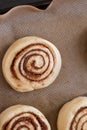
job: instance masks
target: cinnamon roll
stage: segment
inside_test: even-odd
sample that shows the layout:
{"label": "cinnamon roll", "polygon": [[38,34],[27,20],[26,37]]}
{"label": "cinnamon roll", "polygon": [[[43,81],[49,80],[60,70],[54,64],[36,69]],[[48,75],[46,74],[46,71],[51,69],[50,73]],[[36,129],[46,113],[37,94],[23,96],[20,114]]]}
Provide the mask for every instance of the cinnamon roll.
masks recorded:
{"label": "cinnamon roll", "polygon": [[35,89],[38,89],[46,87],[52,83],[56,78],[59,73],[61,66],[61,57],[59,52],[57,48],[50,42],[44,39],[37,37],[32,36],[28,37],[25,37],[18,40],[14,43],[11,46],[7,51],[3,59],[2,67],[4,76],[11,87],[17,91],[24,92],[31,91]]}
{"label": "cinnamon roll", "polygon": [[65,104],[62,108],[59,113],[57,124],[58,128],[58,130],[87,130],[87,97],[79,97],[77,98],[76,98],[69,102]]}
{"label": "cinnamon roll", "polygon": [[49,123],[45,117],[40,111],[33,107],[24,105],[16,105],[14,106],[13,106],[7,109],[3,112],[0,115],[0,130],[51,130],[50,124]]}

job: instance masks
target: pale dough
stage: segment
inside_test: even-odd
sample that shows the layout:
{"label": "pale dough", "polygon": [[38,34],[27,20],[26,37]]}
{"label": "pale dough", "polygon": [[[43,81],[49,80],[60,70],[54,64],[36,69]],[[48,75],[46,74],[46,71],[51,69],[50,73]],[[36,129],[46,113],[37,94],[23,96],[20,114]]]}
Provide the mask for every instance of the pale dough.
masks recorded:
{"label": "pale dough", "polygon": [[56,78],[60,71],[61,65],[61,58],[60,53],[56,47],[50,42],[44,39],[38,37],[32,36],[28,37],[25,37],[18,40],[11,45],[7,51],[3,59],[2,65],[3,73],[5,78],[12,88],[16,90],[17,91],[24,92],[31,91],[35,89],[38,89],[46,87],[50,85]]}
{"label": "pale dough", "polygon": [[78,97],[69,102],[64,105],[60,111],[58,116],[57,125],[58,130],[87,130],[87,97]]}
{"label": "pale dough", "polygon": [[14,105],[16,106],[12,106],[7,109],[0,114],[0,130],[51,130],[50,124],[49,123],[43,114],[37,109],[31,106],[23,105]]}

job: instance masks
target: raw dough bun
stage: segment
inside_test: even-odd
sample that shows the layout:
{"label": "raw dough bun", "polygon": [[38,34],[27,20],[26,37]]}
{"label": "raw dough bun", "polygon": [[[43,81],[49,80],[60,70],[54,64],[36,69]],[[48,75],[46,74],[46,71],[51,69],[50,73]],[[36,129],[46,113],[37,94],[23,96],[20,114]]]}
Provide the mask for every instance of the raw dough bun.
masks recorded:
{"label": "raw dough bun", "polygon": [[87,130],[87,97],[79,97],[77,98],[76,98],[69,102],[65,104],[62,108],[59,113],[57,124],[58,128],[58,130]]}
{"label": "raw dough bun", "polygon": [[56,78],[59,73],[61,66],[61,57],[59,52],[57,48],[50,42],[44,39],[37,37],[31,36],[29,37],[25,37],[18,40],[14,43],[11,46],[7,51],[4,57],[2,65],[3,72],[4,76],[9,84],[11,85],[11,87],[17,91],[24,92],[31,91],[35,89],[38,89],[46,87],[52,83]]}
{"label": "raw dough bun", "polygon": [[0,130],[51,130],[51,129],[50,125],[45,117],[40,111],[33,107],[24,105],[16,105],[14,106],[13,106],[7,109],[1,113],[0,118]]}

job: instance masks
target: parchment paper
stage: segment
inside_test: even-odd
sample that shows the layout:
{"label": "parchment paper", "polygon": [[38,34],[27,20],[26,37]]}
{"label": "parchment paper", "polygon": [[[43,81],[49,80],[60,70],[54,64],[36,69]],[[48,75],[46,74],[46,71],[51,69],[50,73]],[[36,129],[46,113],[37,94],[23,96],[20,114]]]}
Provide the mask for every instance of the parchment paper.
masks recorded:
{"label": "parchment paper", "polygon": [[[56,123],[58,112],[61,106],[68,101],[77,96],[86,94],[87,92],[87,0],[54,0],[48,8],[44,11],[39,10],[33,7],[27,6],[23,6],[17,7],[13,9],[9,12],[5,14],[0,16],[0,112],[12,105],[18,104],[22,104],[31,105],[37,108],[42,111],[49,121],[53,130],[56,130]],[[1,66],[2,62],[2,59],[7,49],[15,40],[25,36],[32,36],[30,35],[37,36],[38,36],[46,39],[54,43],[54,44],[60,51],[62,58],[62,68],[58,78],[57,78],[53,84],[48,87],[44,89],[34,91],[26,93],[20,93],[15,91],[11,89],[5,80],[2,74],[2,70]]]}

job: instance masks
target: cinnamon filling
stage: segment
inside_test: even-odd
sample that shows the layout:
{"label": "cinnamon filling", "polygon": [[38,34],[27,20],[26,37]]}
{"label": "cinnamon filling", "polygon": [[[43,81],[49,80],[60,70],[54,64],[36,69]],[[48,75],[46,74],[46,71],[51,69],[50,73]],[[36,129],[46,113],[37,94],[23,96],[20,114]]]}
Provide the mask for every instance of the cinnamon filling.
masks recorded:
{"label": "cinnamon filling", "polygon": [[[70,130],[73,130],[73,128],[76,130],[78,129],[78,126],[82,118],[85,118],[83,117],[87,116],[87,107],[83,107],[79,109],[75,115],[71,123]],[[80,129],[81,130],[83,130],[84,125],[87,123],[87,118],[83,123],[81,122],[82,123]],[[76,121],[76,117],[82,112],[85,111],[85,113],[84,113],[79,117],[78,121]],[[74,125],[75,122],[76,125]]]}
{"label": "cinnamon filling", "polygon": [[[34,118],[28,117],[22,117],[17,120],[15,120],[15,121],[12,125],[10,129],[11,130],[12,130],[16,127],[15,126],[19,124],[20,125],[17,129],[17,130],[21,130],[21,128],[26,128],[27,130],[31,130],[30,129],[27,125],[30,125],[29,124],[29,123],[32,124],[33,128],[34,126],[34,130],[38,130],[38,126],[33,119]],[[37,115],[33,113],[27,112],[26,113],[22,113],[15,116],[3,126],[3,130],[8,130],[8,126],[13,119],[23,114],[24,114],[28,113],[33,115],[35,117],[39,124],[41,128],[41,130],[48,130],[48,128],[44,121],[42,121],[40,117]],[[23,122],[25,125],[21,125],[20,122]],[[28,124],[26,125],[26,123]]]}
{"label": "cinnamon filling", "polygon": [[[16,54],[16,55],[12,62],[10,69],[14,78],[19,79],[14,68],[15,65],[17,60],[23,53],[27,51],[28,52],[24,54],[19,63],[18,68],[19,71],[23,77],[29,80],[34,81],[41,81],[45,79],[53,72],[54,64],[55,60],[54,62],[54,57],[52,53],[47,46],[44,45],[40,43],[36,43],[38,44],[33,44],[26,47]],[[53,66],[49,73],[45,77],[41,78],[40,79],[41,75],[45,74],[49,67],[50,67],[50,61],[51,63],[50,58],[50,57],[48,53],[43,50],[37,48],[35,49],[31,49],[29,52],[28,49],[29,49],[34,46],[39,46],[43,48],[43,47],[47,49],[50,53],[52,55],[53,61]],[[31,63],[28,65],[28,60],[29,62],[32,57],[41,57],[42,61],[43,61],[42,65],[38,67],[36,64],[36,62],[34,58]],[[45,70],[41,72],[38,72],[39,69],[43,69],[43,68],[45,65],[45,60],[43,55],[39,54],[40,52],[43,52],[46,56],[48,60],[48,64]],[[38,53],[38,54],[35,54],[34,50],[35,51],[39,52]],[[37,70],[35,73],[33,70],[33,69]],[[33,54],[27,55],[32,52]],[[22,72],[23,70],[24,72],[24,73]],[[24,61],[23,63],[21,62]],[[20,66],[22,65],[23,67]]]}

